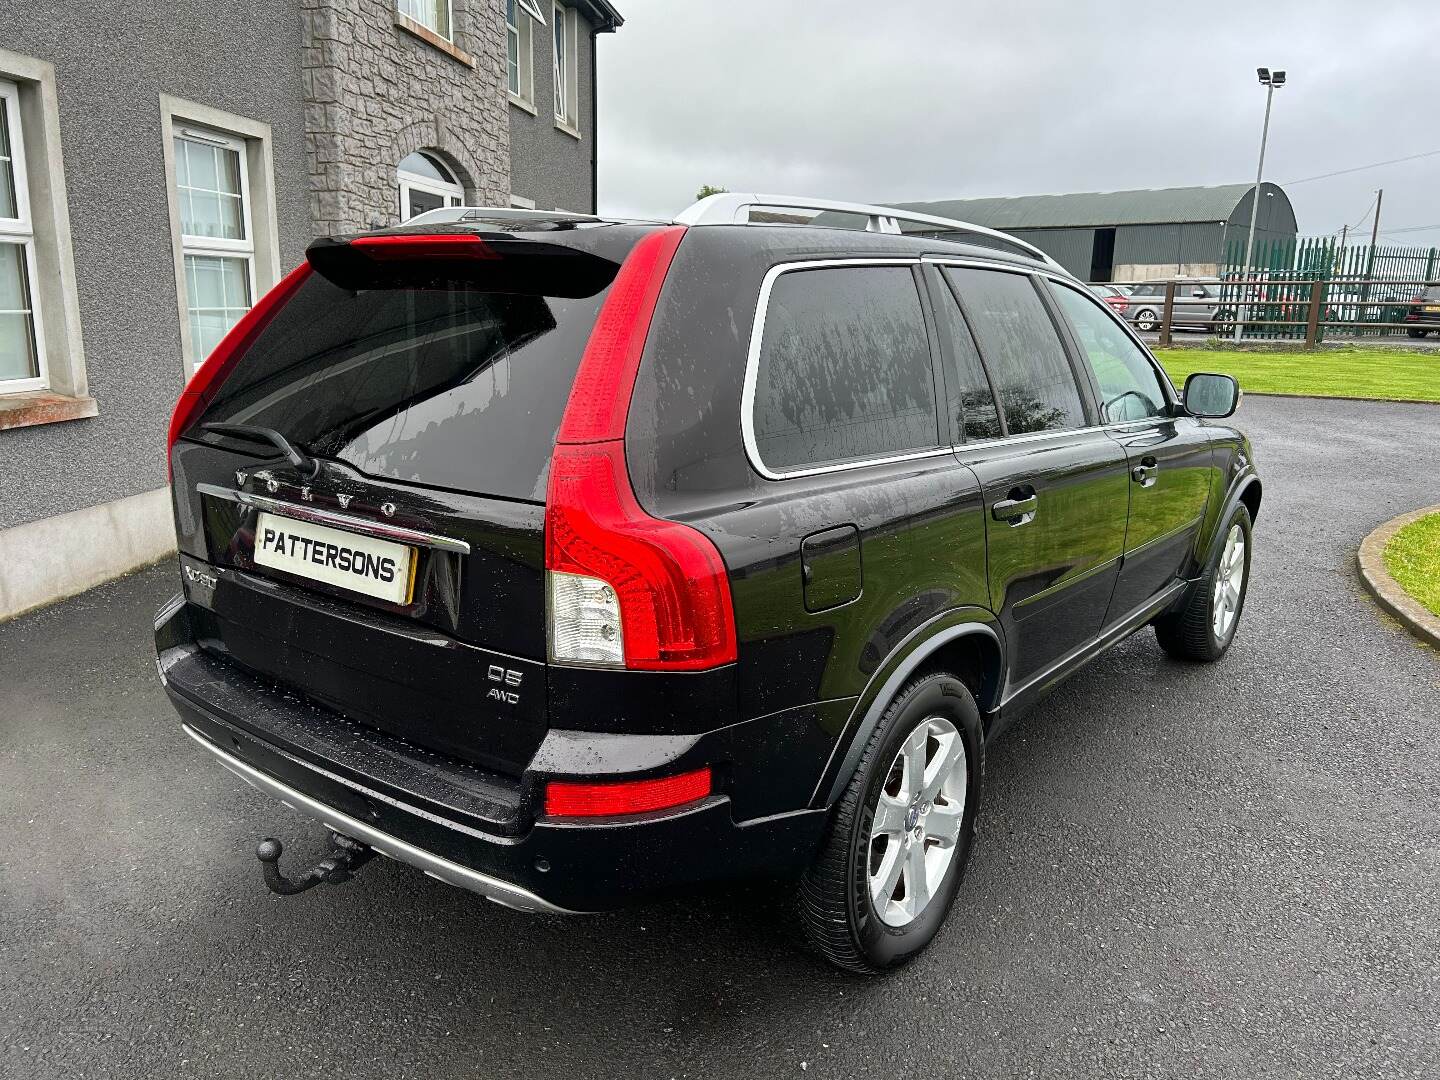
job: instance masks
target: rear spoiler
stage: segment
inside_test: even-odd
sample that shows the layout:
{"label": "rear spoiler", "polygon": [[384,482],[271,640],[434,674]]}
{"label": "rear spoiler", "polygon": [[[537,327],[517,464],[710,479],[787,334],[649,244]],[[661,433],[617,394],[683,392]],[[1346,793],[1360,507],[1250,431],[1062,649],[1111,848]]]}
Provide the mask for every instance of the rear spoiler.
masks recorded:
{"label": "rear spoiler", "polygon": [[308,246],[305,259],[316,272],[340,287],[353,292],[384,289],[465,288],[487,291],[581,298],[595,295],[611,283],[620,265],[597,255],[567,246],[517,237],[514,233],[432,228],[422,231],[400,231],[350,237],[320,238]]}

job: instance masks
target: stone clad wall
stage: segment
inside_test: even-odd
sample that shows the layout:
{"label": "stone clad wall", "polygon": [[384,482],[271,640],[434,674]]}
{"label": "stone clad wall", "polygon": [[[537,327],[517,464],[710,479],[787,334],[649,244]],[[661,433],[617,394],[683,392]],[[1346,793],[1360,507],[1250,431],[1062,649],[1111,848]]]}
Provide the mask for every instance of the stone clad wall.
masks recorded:
{"label": "stone clad wall", "polygon": [[445,160],[465,187],[467,204],[508,206],[510,191],[510,143],[507,98],[503,83],[505,50],[504,23],[498,0],[454,0],[453,48],[404,27],[393,0],[299,0],[303,24],[303,79],[306,146],[311,176],[311,213],[317,235],[351,232],[399,222],[396,166],[408,153],[426,148]]}

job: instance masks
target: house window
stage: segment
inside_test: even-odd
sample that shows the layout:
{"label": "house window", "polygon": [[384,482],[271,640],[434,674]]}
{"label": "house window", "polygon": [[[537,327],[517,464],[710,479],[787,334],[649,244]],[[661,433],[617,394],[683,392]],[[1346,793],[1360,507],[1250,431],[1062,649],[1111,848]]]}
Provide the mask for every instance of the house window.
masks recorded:
{"label": "house window", "polygon": [[556,4],[553,9],[553,61],[554,109],[556,125],[573,133],[578,133],[578,83],[575,10]]}
{"label": "house window", "polygon": [[397,9],[400,13],[445,39],[451,40],[451,0],[398,0]]}
{"label": "house window", "polygon": [[70,228],[54,68],[51,64],[0,48],[0,430],[95,416],[98,408],[88,393]]}
{"label": "house window", "polygon": [[44,388],[47,384],[40,323],[35,301],[36,292],[35,244],[25,172],[23,135],[18,106],[18,88],[10,82],[0,82],[0,389],[7,393]]}
{"label": "house window", "polygon": [[255,293],[254,254],[247,185],[246,143],[242,140],[201,129],[182,127],[174,135],[175,181],[183,252],[187,312],[194,365],[203,361],[252,304]]}
{"label": "house window", "polygon": [[534,113],[533,43],[533,29],[535,24],[546,25],[538,9],[530,0],[506,0],[507,60],[507,84],[511,101]]}
{"label": "house window", "polygon": [[444,207],[460,206],[464,204],[464,189],[450,170],[434,155],[416,151],[401,161],[397,170],[400,200],[400,217],[402,222],[419,214]]}
{"label": "house window", "polygon": [[39,327],[34,299],[36,292],[34,235],[29,210],[17,86],[8,82],[0,82],[0,385],[6,393],[45,387],[44,352],[38,339]]}
{"label": "house window", "polygon": [[183,370],[188,378],[237,321],[289,268],[280,262],[271,130],[269,125],[206,105],[160,94],[161,136],[166,167]]}

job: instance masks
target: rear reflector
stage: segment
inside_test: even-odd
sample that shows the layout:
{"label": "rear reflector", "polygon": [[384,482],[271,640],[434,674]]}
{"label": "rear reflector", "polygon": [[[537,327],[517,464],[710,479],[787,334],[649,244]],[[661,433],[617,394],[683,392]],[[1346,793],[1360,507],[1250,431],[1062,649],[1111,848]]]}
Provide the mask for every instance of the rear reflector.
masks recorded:
{"label": "rear reflector", "polygon": [[307,261],[296,268],[264,295],[231,329],[191,377],[183,389],[172,413],[167,442],[167,479],[171,469],[170,455],[175,443],[207,407],[216,389],[277,313],[309,276],[312,268]]}
{"label": "rear reflector", "polygon": [[587,817],[614,816],[649,812],[681,806],[704,798],[712,792],[712,770],[708,767],[670,777],[632,781],[601,783],[552,782],[546,785],[545,814],[554,817]]}

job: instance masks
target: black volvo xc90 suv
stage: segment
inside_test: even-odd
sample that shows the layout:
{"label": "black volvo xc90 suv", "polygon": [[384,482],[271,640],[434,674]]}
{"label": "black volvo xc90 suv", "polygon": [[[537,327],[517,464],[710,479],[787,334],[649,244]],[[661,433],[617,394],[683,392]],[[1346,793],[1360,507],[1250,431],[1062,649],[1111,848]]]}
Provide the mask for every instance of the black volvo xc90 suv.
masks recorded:
{"label": "black volvo xc90 suv", "polygon": [[304,262],[242,319],[183,391],[168,439],[184,589],[157,616],[158,667],[187,734],[226,767],[337,833],[336,855],[298,882],[283,878],[273,840],[259,851],[273,889],[342,878],[375,851],[516,908],[550,913],[604,909],[642,895],[743,875],[793,880],[810,942],[840,967],[870,973],[904,963],[935,936],[959,888],[981,804],[986,744],[1008,720],[1098,653],[1148,624],[1171,656],[1214,661],[1230,646],[1243,603],[1261,487],[1243,434],[1211,421],[1233,413],[1239,390],[1228,376],[1192,375],[1182,395],[1112,310],[1033,248],[984,229],[878,208],[725,194],[702,201],[673,223],[637,223],[522,211],[442,210],[406,227],[313,243]]}

